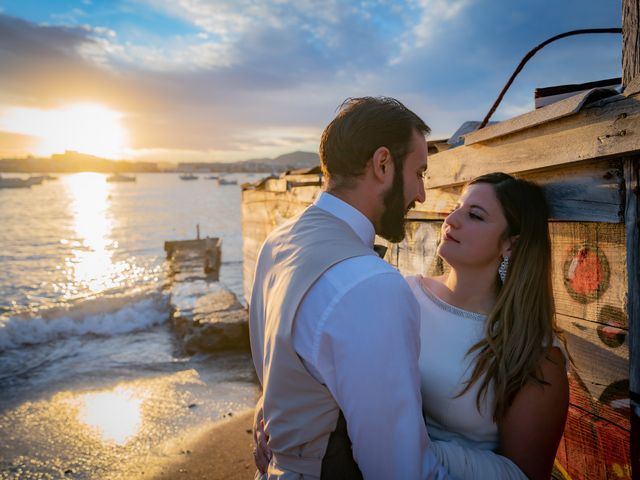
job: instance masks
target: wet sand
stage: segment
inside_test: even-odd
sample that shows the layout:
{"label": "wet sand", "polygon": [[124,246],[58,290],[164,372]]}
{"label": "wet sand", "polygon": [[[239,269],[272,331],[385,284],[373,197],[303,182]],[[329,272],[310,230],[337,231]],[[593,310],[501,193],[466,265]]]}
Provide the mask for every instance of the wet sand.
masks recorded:
{"label": "wet sand", "polygon": [[216,424],[193,438],[184,440],[174,447],[174,454],[154,465],[149,465],[136,475],[136,480],[160,480],[199,479],[216,480],[220,479],[239,480],[248,480],[254,478],[255,469],[252,453],[252,438],[251,431],[253,415],[253,410],[248,410],[237,414]]}

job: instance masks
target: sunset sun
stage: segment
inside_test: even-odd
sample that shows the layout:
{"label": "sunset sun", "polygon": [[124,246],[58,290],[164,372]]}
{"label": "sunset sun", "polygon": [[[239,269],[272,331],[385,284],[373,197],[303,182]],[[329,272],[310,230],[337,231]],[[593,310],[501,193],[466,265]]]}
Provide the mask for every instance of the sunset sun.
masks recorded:
{"label": "sunset sun", "polygon": [[99,104],[85,103],[69,105],[55,110],[46,110],[18,107],[7,109],[0,118],[0,129],[36,137],[38,142],[34,153],[41,155],[47,155],[73,150],[106,158],[121,158],[127,146],[127,133],[121,123],[121,114]]}

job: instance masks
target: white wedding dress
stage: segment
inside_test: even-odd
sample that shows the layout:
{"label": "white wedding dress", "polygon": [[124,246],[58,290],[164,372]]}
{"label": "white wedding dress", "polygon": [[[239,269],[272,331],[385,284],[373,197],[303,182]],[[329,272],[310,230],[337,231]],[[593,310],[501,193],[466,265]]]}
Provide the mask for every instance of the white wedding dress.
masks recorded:
{"label": "white wedding dress", "polygon": [[[421,319],[421,337],[420,366],[423,413],[429,435],[439,458],[452,475],[464,479],[527,479],[520,469],[509,459],[494,453],[498,446],[498,426],[493,420],[490,407],[493,403],[493,392],[490,388],[482,400],[479,411],[476,405],[476,398],[481,382],[476,382],[464,395],[458,396],[472,372],[474,356],[466,354],[471,347],[483,337],[485,316],[458,308],[444,302],[422,284],[420,277],[408,276],[407,280],[420,305]],[[488,455],[468,457],[463,447],[486,451]]]}

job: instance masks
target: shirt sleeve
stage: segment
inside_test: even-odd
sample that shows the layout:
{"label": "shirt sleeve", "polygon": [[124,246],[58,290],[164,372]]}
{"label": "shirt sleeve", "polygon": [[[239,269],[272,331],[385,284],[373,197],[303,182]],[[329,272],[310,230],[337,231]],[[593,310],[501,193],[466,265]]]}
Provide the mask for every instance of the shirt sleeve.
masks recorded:
{"label": "shirt sleeve", "polygon": [[405,281],[396,271],[376,274],[357,283],[346,291],[339,292],[325,310],[321,321],[321,332],[312,362],[339,405],[346,419],[354,457],[366,479],[412,478],[449,479],[443,466],[439,463],[431,446],[422,416],[418,362],[420,348],[419,325],[419,306]]}
{"label": "shirt sleeve", "polygon": [[483,478],[501,480],[527,480],[526,476],[515,463],[506,457],[497,454],[490,450],[464,447],[452,441],[433,441],[432,445],[438,459],[448,471],[452,475],[464,480],[470,480]]}

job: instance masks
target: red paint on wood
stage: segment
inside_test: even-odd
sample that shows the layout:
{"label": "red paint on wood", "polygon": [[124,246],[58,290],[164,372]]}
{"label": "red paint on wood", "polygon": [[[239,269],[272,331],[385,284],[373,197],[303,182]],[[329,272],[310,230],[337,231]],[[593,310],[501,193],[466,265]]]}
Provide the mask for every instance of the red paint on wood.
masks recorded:
{"label": "red paint on wood", "polygon": [[570,280],[573,290],[580,294],[587,295],[593,294],[598,288],[604,277],[604,271],[598,260],[597,253],[587,249],[581,249],[576,255],[572,263],[572,275]]}
{"label": "red paint on wood", "polygon": [[582,381],[576,373],[572,372],[570,379],[570,406],[564,433],[556,458],[571,480],[595,480],[605,479],[618,480],[631,479],[631,472],[629,451],[630,443],[630,412],[623,397],[628,397],[628,389],[618,388],[616,383],[609,389],[604,402],[592,398]]}
{"label": "red paint on wood", "polygon": [[594,399],[578,375],[573,371],[569,378],[570,394],[570,403],[576,407],[608,421],[618,426],[623,430],[630,431],[630,416],[628,384],[624,382],[615,382],[610,389],[605,389],[606,394],[603,402],[598,399]]}
{"label": "red paint on wood", "polygon": [[564,281],[567,291],[574,300],[584,304],[589,303],[599,298],[607,289],[609,285],[610,275],[609,263],[604,253],[595,245],[584,243],[576,245],[569,251],[563,267]]}

